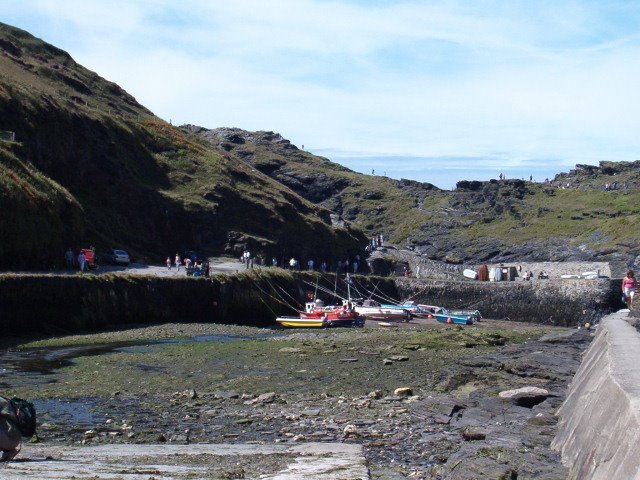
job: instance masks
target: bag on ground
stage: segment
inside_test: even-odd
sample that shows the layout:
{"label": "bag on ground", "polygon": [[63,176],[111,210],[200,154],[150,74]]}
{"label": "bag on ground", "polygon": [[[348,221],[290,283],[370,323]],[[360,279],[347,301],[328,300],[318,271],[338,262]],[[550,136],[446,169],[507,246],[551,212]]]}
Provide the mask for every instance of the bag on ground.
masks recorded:
{"label": "bag on ground", "polygon": [[36,434],[36,411],[32,402],[16,397],[10,399],[0,396],[0,416],[3,416],[14,422],[17,426],[22,436],[29,438]]}

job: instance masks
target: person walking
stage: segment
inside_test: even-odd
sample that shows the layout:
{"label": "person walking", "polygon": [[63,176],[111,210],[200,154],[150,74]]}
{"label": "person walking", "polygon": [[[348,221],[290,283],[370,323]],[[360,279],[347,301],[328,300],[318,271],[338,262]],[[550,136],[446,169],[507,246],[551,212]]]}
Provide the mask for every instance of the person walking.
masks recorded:
{"label": "person walking", "polygon": [[70,246],[67,251],[65,253],[65,261],[67,270],[71,270],[73,267],[74,254]]}
{"label": "person walking", "polygon": [[178,253],[177,255],[176,253],[175,258],[175,263],[177,271],[178,273],[180,268],[181,263],[181,259]]}
{"label": "person walking", "polygon": [[171,258],[168,256],[166,259],[166,263],[168,270],[171,270]]}
{"label": "person walking", "polygon": [[86,262],[86,258],[84,253],[85,252],[81,250],[78,256],[78,261],[79,267],[81,272],[85,270]]}
{"label": "person walking", "polygon": [[628,309],[631,310],[633,307],[633,300],[636,290],[636,281],[634,273],[632,270],[629,270],[626,275],[622,282],[622,289]]}

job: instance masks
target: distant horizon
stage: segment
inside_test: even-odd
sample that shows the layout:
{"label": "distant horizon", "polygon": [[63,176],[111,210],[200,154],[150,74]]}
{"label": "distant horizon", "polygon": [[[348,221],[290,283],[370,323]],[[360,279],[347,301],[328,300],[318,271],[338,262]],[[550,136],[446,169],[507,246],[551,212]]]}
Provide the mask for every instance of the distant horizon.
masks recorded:
{"label": "distant horizon", "polygon": [[[310,153],[325,157],[356,172],[369,175],[384,176],[398,180],[404,179],[430,183],[443,190],[454,190],[458,181],[488,181],[492,179],[498,179],[501,174],[507,179],[516,179],[529,180],[531,177],[533,182],[543,182],[547,179],[553,180],[557,174],[566,173],[577,165],[573,165],[565,170],[554,171],[547,165],[540,167],[534,165],[528,166],[515,166],[511,168],[500,168],[497,161],[494,168],[490,173],[487,168],[474,170],[464,166],[469,159],[465,158],[437,157],[385,156],[351,156],[324,150],[317,150],[309,149]],[[400,169],[395,166],[399,163],[405,167]],[[413,168],[406,168],[416,164],[420,165]],[[599,166],[598,163],[586,165]]]}
{"label": "distant horizon", "polygon": [[640,11],[633,2],[576,0],[569,2],[507,2],[498,0],[446,2],[335,0],[282,0],[275,5],[257,0],[186,0],[177,4],[169,0],[5,0],[1,21],[22,29],[68,52],[77,62],[121,86],[155,114],[175,124],[190,123],[210,128],[235,124],[246,130],[274,130],[298,145],[359,172],[428,182],[449,190],[460,180],[488,180],[502,173],[511,178],[543,180],[581,164],[596,165],[601,161],[633,161],[640,156],[640,101],[636,80],[640,75]]}

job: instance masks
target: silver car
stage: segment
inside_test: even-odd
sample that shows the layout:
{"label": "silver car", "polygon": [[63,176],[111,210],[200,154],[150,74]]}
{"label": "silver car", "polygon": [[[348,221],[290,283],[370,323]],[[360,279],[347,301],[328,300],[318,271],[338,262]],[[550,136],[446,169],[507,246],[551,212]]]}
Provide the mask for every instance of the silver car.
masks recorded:
{"label": "silver car", "polygon": [[106,262],[114,264],[129,265],[130,261],[129,255],[126,251],[117,249],[113,249],[106,252],[103,258]]}

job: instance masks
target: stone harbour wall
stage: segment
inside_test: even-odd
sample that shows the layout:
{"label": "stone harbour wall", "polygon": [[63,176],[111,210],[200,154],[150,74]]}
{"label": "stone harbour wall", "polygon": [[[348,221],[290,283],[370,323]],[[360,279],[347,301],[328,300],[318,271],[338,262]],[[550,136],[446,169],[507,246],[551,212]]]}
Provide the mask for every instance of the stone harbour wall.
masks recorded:
{"label": "stone harbour wall", "polygon": [[640,456],[637,451],[640,440],[640,332],[627,322],[628,315],[624,310],[607,316],[600,322],[596,336],[589,348],[571,384],[567,398],[558,412],[560,419],[558,433],[552,444],[553,448],[561,452],[563,461],[570,469],[570,479],[608,480],[615,479],[640,479]]}
{"label": "stone harbour wall", "polygon": [[[104,328],[113,325],[171,322],[205,322],[268,326],[273,325],[275,316],[296,314],[287,304],[301,304],[316,293],[327,302],[339,300],[328,293],[338,284],[338,296],[347,297],[346,286],[343,277],[336,283],[333,274],[321,275],[315,272],[292,272],[280,269],[259,269],[234,275],[217,275],[209,279],[188,277],[175,279],[149,276],[97,275],[0,275],[0,328],[8,335],[18,335],[22,332],[63,333]],[[619,290],[621,281],[597,280],[550,280],[534,282],[468,282],[387,277],[353,276],[352,296],[369,295],[371,291],[383,298],[412,299],[420,303],[456,308],[478,308],[484,317],[570,326],[587,321],[594,322],[600,316],[620,307]],[[315,285],[321,288],[316,292]]]}
{"label": "stone harbour wall", "polygon": [[[150,276],[109,274],[103,275],[84,274],[70,275],[0,275],[0,328],[5,336],[17,336],[38,333],[66,333],[107,328],[112,325],[145,324],[172,322],[204,322],[262,326],[273,326],[276,315],[296,315],[290,305],[302,305],[315,291],[315,284],[332,291],[336,277],[330,273],[321,277],[315,272],[295,272],[279,269],[256,269],[233,275],[215,275],[209,279],[188,277],[172,278]],[[368,277],[361,277],[359,285],[370,292],[375,289],[386,296],[398,297],[393,280],[375,278],[375,283]],[[331,302],[331,295],[321,294],[321,298]],[[347,295],[344,285],[339,291],[339,295]]]}
{"label": "stone harbour wall", "polygon": [[274,312],[283,313],[283,305],[261,292],[272,292],[272,282],[289,291],[295,297],[303,297],[299,284],[289,275],[261,279],[241,274],[232,276],[217,276],[210,279],[188,277],[177,279],[156,277],[109,275],[78,275],[66,276],[44,275],[0,275],[0,328],[7,334],[18,335],[22,332],[35,333],[64,333],[105,328],[111,325],[142,324],[170,322],[193,322],[236,323],[263,326],[273,322]]}
{"label": "stone harbour wall", "polygon": [[560,279],[538,280],[526,282],[493,282],[426,280],[407,278],[397,278],[396,283],[401,298],[414,300],[418,303],[442,306],[449,308],[468,308],[480,310],[484,318],[505,319],[563,326],[574,326],[587,322],[594,323],[603,315],[621,307],[620,292],[620,280],[601,279],[593,280],[570,279],[566,280]]}

